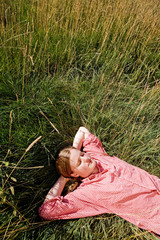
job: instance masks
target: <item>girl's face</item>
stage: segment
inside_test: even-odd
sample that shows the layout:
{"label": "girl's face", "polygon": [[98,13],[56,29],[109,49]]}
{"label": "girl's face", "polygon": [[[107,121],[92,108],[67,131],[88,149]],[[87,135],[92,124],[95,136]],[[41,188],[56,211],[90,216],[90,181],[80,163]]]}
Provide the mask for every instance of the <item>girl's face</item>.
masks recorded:
{"label": "girl's face", "polygon": [[72,172],[71,176],[74,177],[80,177],[85,178],[92,174],[92,173],[96,173],[98,172],[98,168],[97,168],[95,160],[91,159],[89,155],[86,153],[82,152],[77,149],[71,149],[70,152],[70,165]]}

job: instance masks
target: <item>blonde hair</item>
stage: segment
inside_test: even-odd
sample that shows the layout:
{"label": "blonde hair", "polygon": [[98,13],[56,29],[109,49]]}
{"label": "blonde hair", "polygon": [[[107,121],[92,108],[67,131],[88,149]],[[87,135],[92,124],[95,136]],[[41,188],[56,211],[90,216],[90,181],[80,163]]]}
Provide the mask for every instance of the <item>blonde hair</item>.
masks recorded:
{"label": "blonde hair", "polygon": [[70,151],[71,149],[75,149],[74,147],[70,146],[66,148],[65,148],[59,152],[56,162],[56,166],[58,173],[64,177],[70,178],[71,176],[72,171],[70,165]]}

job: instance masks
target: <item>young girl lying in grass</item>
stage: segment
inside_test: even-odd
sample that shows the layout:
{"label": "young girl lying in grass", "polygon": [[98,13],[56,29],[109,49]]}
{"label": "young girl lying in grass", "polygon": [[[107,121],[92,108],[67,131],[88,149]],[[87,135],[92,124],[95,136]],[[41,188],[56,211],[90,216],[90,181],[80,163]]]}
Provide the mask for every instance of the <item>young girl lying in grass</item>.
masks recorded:
{"label": "young girl lying in grass", "polygon": [[[40,216],[44,219],[50,220],[55,219],[69,219],[87,217],[107,213],[113,213],[132,223],[140,228],[147,230],[160,236],[160,179],[135,166],[129,164],[115,156],[111,157],[107,154],[103,148],[101,143],[97,137],[92,134],[84,127],[80,127],[74,138],[73,147],[69,147],[64,149],[60,152],[56,163],[58,172],[60,173],[60,177],[48,193],[42,206],[40,207],[39,212]],[[67,181],[71,178],[78,178],[81,177],[81,183],[77,189],[69,193],[65,196],[60,196]],[[79,150],[83,147],[83,151]]]}

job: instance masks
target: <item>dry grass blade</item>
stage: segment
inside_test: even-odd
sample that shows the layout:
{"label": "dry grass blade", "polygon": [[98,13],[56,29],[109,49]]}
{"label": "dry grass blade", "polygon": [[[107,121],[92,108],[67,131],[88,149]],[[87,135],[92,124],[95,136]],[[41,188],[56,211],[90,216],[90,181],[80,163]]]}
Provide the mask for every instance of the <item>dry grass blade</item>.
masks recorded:
{"label": "dry grass blade", "polygon": [[8,231],[8,229],[11,223],[12,218],[10,218],[9,222],[4,235],[3,238],[3,240],[5,239]]}
{"label": "dry grass blade", "polygon": [[25,153],[29,151],[35,144],[36,143],[43,137],[41,136],[40,136],[34,140],[28,147],[25,151]]}
{"label": "dry grass blade", "polygon": [[63,129],[63,125],[62,120],[59,113],[53,104],[53,103],[49,97],[48,98],[49,101],[56,111],[58,115],[62,129]]}
{"label": "dry grass blade", "polygon": [[40,136],[34,140],[28,147],[25,151],[21,158],[20,159],[17,163],[16,165],[11,172],[7,178],[4,184],[3,183],[3,187],[4,187],[10,177],[18,165],[21,161],[25,155],[35,144],[36,143],[43,137],[41,136]]}
{"label": "dry grass blade", "polygon": [[0,164],[0,169],[7,158],[10,153],[10,149],[8,149],[7,153],[3,160],[1,166]]}
{"label": "dry grass blade", "polygon": [[13,115],[13,110],[10,111],[10,117],[9,115],[10,120],[9,133],[9,142],[11,139],[11,131],[13,120],[12,113]]}
{"label": "dry grass blade", "polygon": [[33,170],[31,169],[37,169],[44,168],[44,166],[40,166],[30,167],[21,167],[9,166],[5,166],[4,167],[9,168],[22,169],[26,170],[24,169],[31,170],[29,169]]}
{"label": "dry grass blade", "polygon": [[50,124],[56,131],[60,136],[61,134],[59,131],[54,125],[42,111],[41,109],[40,112],[47,120]]}

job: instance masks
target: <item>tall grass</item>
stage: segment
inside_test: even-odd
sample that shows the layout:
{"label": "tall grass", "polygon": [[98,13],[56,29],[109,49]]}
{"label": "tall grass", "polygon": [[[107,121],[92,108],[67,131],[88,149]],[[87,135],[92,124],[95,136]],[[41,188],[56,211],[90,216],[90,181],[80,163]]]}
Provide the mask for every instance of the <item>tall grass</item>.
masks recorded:
{"label": "tall grass", "polygon": [[[40,73],[52,75],[62,71],[69,72],[90,72],[101,68],[104,72],[110,76],[114,76],[118,79],[124,74],[129,75],[132,81],[149,81],[153,82],[157,79],[158,61],[158,38],[160,21],[159,18],[159,0],[151,2],[147,0],[125,1],[92,1],[43,1],[39,0],[37,1],[15,1],[1,4],[2,11],[1,22],[1,56],[3,63],[1,70],[3,74],[3,79],[9,78],[12,84],[18,82],[14,79],[21,78],[22,92],[23,96],[24,87],[30,80],[31,76],[35,73]],[[8,72],[12,73],[12,79]]]}
{"label": "tall grass", "polygon": [[36,240],[55,239],[156,239],[153,235],[134,226],[115,215],[104,215],[76,220],[43,222],[39,219],[37,211],[47,192],[56,180],[58,176],[55,170],[55,153],[61,148],[72,143],[74,135],[79,126],[83,125],[100,138],[106,151],[111,155],[115,155],[160,177],[159,158],[160,139],[159,130],[160,115],[159,54],[159,28],[160,24],[159,13],[159,1],[139,0],[134,1],[130,0],[113,1],[95,0],[85,1],[31,0],[12,1],[8,0],[0,3],[0,97],[0,135],[1,139],[0,148],[0,175],[2,182],[0,189],[1,204],[0,209],[0,234],[3,240],[10,239],[32,239]]}

